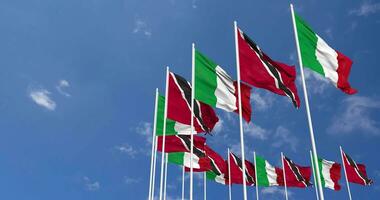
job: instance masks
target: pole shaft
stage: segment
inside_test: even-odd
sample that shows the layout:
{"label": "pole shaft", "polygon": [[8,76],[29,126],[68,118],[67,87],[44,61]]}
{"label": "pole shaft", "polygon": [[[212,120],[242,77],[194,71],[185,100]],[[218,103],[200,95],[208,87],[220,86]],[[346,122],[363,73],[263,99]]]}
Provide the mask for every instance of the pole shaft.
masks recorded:
{"label": "pole shaft", "polygon": [[310,151],[310,156],[312,167],[312,169],[314,180],[316,196],[316,199],[319,200],[318,190],[317,185],[316,179],[315,170],[319,170],[318,165],[315,166],[312,154],[312,151]]}
{"label": "pole shaft", "polygon": [[153,171],[152,183],[152,187],[151,200],[155,199],[154,198],[155,190],[155,184],[156,168],[157,152],[157,142],[158,140],[157,135],[154,140],[155,140],[155,147],[154,156]]}
{"label": "pole shaft", "polygon": [[232,195],[231,186],[232,188],[231,181],[231,177],[230,162],[230,151],[228,147],[228,179],[229,183],[228,181],[229,189],[229,200],[232,200]]}
{"label": "pole shaft", "polygon": [[191,146],[190,165],[190,200],[193,200],[193,154],[194,136],[193,138],[194,130],[194,105],[195,83],[195,45],[193,42],[192,47],[192,75],[191,79],[192,83],[191,98]]}
{"label": "pole shaft", "polygon": [[206,176],[206,172],[204,172],[204,200],[208,199],[207,198],[207,186],[206,183],[207,185]]}
{"label": "pole shaft", "polygon": [[185,166],[183,166],[182,169],[182,200],[184,200],[184,199],[185,185],[184,187],[185,183]]}
{"label": "pole shaft", "polygon": [[346,170],[345,164],[344,160],[342,147],[340,145],[340,150],[342,162],[343,167],[346,181],[347,188],[349,197],[349,200],[352,200],[352,198],[349,184],[347,175]]}
{"label": "pole shaft", "polygon": [[286,200],[288,200],[287,183],[285,182],[287,182],[286,179],[285,167],[284,160],[284,156],[282,152],[281,153],[281,159],[283,168],[283,172],[284,182],[285,196]]}
{"label": "pole shaft", "polygon": [[166,200],[167,194],[166,196],[167,186],[167,176],[168,160],[168,153],[164,153],[166,154],[165,157],[165,171],[164,186],[164,200]]}
{"label": "pole shaft", "polygon": [[239,117],[240,137],[241,148],[242,162],[242,167],[243,187],[243,194],[244,200],[247,200],[246,175],[245,172],[246,171],[245,160],[244,140],[243,126],[242,113],[241,93],[240,78],[240,65],[239,56],[238,37],[237,27],[237,23],[235,20],[234,24],[235,38],[235,48],[236,58],[237,78],[238,92],[239,112]]}
{"label": "pole shaft", "polygon": [[[302,59],[299,45],[298,36],[295,19],[294,9],[292,4],[290,4],[292,17],[293,26],[295,38],[298,57],[300,72],[301,72],[301,76],[303,89],[305,101],[305,105],[307,114],[310,136],[312,146],[313,158],[315,163],[318,163],[318,158],[315,140],[314,135],[312,120],[309,105],[307,90],[306,85],[303,69]],[[318,187],[319,191],[319,196],[321,200],[324,200],[323,188],[322,187],[321,178],[319,170],[316,170]]]}
{"label": "pole shaft", "polygon": [[148,199],[151,199],[152,194],[153,182],[152,183],[153,177],[153,169],[154,161],[155,147],[155,143],[156,125],[157,113],[158,95],[158,88],[156,88],[155,95],[155,102],[154,113],[154,117],[152,138],[152,142],[151,159],[150,171],[149,188],[149,195]]}
{"label": "pole shaft", "polygon": [[259,200],[258,184],[257,170],[256,159],[256,152],[254,152],[254,159],[255,173],[255,177],[256,191],[256,199]]}
{"label": "pole shaft", "polygon": [[165,100],[164,116],[163,133],[162,145],[161,160],[161,165],[160,184],[160,191],[159,200],[162,200],[163,192],[163,188],[164,170],[165,157],[164,159],[165,152],[165,148],[166,124],[167,113],[168,97],[169,89],[168,91],[169,79],[169,67],[167,67],[166,72],[166,81]]}

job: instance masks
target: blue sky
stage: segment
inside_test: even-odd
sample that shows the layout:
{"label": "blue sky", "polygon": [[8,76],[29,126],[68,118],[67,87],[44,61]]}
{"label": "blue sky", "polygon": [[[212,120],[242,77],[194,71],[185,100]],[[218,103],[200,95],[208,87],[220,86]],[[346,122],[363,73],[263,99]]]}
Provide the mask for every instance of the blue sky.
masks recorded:
{"label": "blue sky", "polygon": [[[153,118],[154,92],[157,86],[163,93],[166,64],[170,66],[173,71],[189,79],[191,70],[191,43],[195,42],[198,49],[222,66],[228,72],[236,78],[233,30],[233,20],[274,59],[295,65],[297,61],[288,1],[268,1],[166,0],[157,1],[149,0],[130,1],[126,0],[67,0],[63,1],[31,0],[0,0],[0,67],[0,198],[21,200],[68,199],[76,200],[121,199],[145,199],[148,191],[150,152],[150,138]],[[367,164],[369,176],[375,180],[375,186],[365,187],[351,184],[353,199],[376,199],[380,194],[380,187],[376,184],[380,177],[380,162],[376,155],[379,150],[380,134],[380,95],[378,87],[380,81],[376,75],[380,71],[377,66],[380,29],[380,2],[367,0],[347,1],[308,1],[294,1],[296,11],[331,45],[354,60],[350,79],[351,85],[360,91],[357,95],[347,96],[319,77],[306,71],[309,96],[314,123],[318,153],[323,158],[340,162],[339,144],[356,160]],[[298,164],[309,165],[309,155],[310,143],[302,91],[298,79],[297,84],[302,102],[299,110],[294,109],[288,99],[259,89],[252,90],[253,123],[245,126],[246,152],[249,157],[254,150],[275,165],[279,165],[281,150]],[[226,156],[227,146],[238,152],[239,148],[238,119],[236,115],[218,111],[220,122],[213,136],[207,136],[208,144],[222,155]],[[180,195],[180,169],[176,166],[169,166],[168,189],[169,199],[177,199]],[[228,188],[208,181],[208,194],[210,198],[227,198]],[[314,189],[290,189],[291,199],[314,199]],[[281,188],[261,189],[260,194],[263,199],[283,199]],[[327,199],[347,199],[345,184],[342,178],[342,192],[324,191]],[[197,175],[195,193],[197,200],[202,197],[202,182]],[[233,199],[241,199],[242,186],[233,186]],[[249,188],[249,197],[253,200],[254,190]]]}

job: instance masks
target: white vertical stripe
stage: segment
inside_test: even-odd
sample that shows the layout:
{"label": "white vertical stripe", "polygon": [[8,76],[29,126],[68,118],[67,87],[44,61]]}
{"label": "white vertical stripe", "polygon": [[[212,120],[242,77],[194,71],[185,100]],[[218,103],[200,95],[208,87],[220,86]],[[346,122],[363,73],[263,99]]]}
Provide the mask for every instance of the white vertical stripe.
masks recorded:
{"label": "white vertical stripe", "polygon": [[272,165],[271,166],[269,162],[265,161],[265,168],[267,175],[267,176],[269,183],[270,186],[277,186],[279,185],[277,181],[277,174],[274,167]]}
{"label": "white vertical stripe", "polygon": [[330,189],[334,190],[335,183],[334,182],[331,178],[331,176],[330,171],[334,163],[335,162],[324,160],[322,160],[322,175],[324,179],[325,183],[325,187],[329,188]]}
{"label": "white vertical stripe", "polygon": [[337,71],[338,67],[338,62],[337,58],[338,56],[337,52],[328,45],[322,38],[317,35],[316,35],[318,39],[317,41],[316,54],[317,59],[322,66],[324,71],[325,77],[329,79],[336,87],[337,85],[338,79],[338,75]]}
{"label": "white vertical stripe", "polygon": [[217,83],[217,87],[215,91],[215,95],[217,100],[216,107],[227,111],[230,112],[237,110],[237,108],[236,104],[237,100],[234,94],[235,94],[235,88],[233,84],[233,80],[220,66],[216,66],[215,70],[216,72]]}
{"label": "white vertical stripe", "polygon": [[[188,168],[190,168],[191,162],[191,153],[185,152],[184,153],[184,161],[183,165]],[[192,165],[193,169],[198,169],[200,168],[199,161],[199,157],[193,154],[192,159],[193,157],[192,161],[193,159]]]}
{"label": "white vertical stripe", "polygon": [[179,135],[190,135],[191,133],[191,126],[189,125],[178,122],[175,122],[174,129],[177,133]]}

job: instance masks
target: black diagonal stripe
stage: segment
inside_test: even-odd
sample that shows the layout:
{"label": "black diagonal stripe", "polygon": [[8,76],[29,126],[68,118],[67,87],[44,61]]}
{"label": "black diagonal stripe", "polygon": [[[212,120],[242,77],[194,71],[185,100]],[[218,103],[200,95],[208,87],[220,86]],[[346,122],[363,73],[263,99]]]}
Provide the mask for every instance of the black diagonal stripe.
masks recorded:
{"label": "black diagonal stripe", "polygon": [[296,166],[294,162],[288,158],[286,156],[285,159],[293,173],[296,177],[298,181],[303,183],[306,186],[311,186],[310,182],[305,179],[301,173],[298,167],[299,166]]}
{"label": "black diagonal stripe", "polygon": [[[186,149],[190,152],[191,146],[191,136],[183,135],[176,135],[176,137],[180,139],[182,142],[182,143],[186,145]],[[193,154],[199,157],[199,158],[204,157],[206,156],[205,152],[199,148],[194,145],[193,148]]]}
{"label": "black diagonal stripe", "polygon": [[[232,152],[231,154],[233,157],[234,161],[238,166],[241,172],[242,170],[243,172],[242,165],[242,160],[234,154]],[[245,175],[246,173],[246,179],[248,180],[245,180],[249,183],[254,183],[255,185],[255,181],[254,178],[250,175],[248,170],[246,165]]]}
{"label": "black diagonal stripe", "polygon": [[297,107],[297,104],[294,93],[284,84],[281,78],[280,72],[277,69],[264,55],[264,54],[256,43],[245,34],[245,33],[241,31],[243,34],[244,40],[248,43],[252,50],[256,52],[259,56],[259,59],[266,65],[277,81],[279,85],[279,87],[292,101],[295,107]]}
{"label": "black diagonal stripe", "polygon": [[[191,109],[191,91],[192,89],[190,84],[182,77],[174,73],[171,73],[175,76],[172,78],[175,78],[177,83],[178,83],[179,88],[183,93],[185,95],[185,99],[190,109]],[[210,132],[209,128],[205,125],[201,116],[200,107],[197,101],[195,99],[194,102],[194,115],[199,122],[199,123],[204,131],[208,133]]]}
{"label": "black diagonal stripe", "polygon": [[208,156],[209,160],[210,158],[211,164],[211,171],[215,173],[217,176],[218,174],[218,176],[223,174],[220,169],[217,165],[214,159]]}
{"label": "black diagonal stripe", "polygon": [[363,174],[359,169],[359,168],[354,160],[349,156],[345,153],[343,152],[345,157],[348,162],[350,166],[352,166],[359,177],[363,180],[365,185],[371,185],[373,181]]}

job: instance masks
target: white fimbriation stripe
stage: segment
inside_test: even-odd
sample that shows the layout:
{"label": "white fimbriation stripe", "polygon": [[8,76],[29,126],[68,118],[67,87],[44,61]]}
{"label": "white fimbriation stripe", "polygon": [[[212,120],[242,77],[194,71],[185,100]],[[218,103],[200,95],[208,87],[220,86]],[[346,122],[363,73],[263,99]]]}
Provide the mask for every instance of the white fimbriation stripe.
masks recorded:
{"label": "white fimbriation stripe", "polygon": [[224,184],[226,184],[225,181],[224,175],[223,174],[221,175],[217,175],[215,178],[215,182],[222,184],[226,185]]}
{"label": "white fimbriation stripe", "polygon": [[335,162],[324,160],[322,160],[322,175],[324,179],[325,183],[325,187],[326,187],[333,190],[335,189],[334,186],[335,186],[334,182],[331,178],[331,176],[330,171],[334,163]]}
{"label": "white fimbriation stripe", "polygon": [[[183,165],[187,167],[188,168],[190,168],[191,164],[191,153],[185,152],[184,153],[184,161]],[[199,161],[199,157],[198,157],[195,155],[192,156],[193,163],[192,161],[193,170],[194,169],[198,169],[200,168]]]}
{"label": "white fimbriation stripe", "polygon": [[216,66],[215,70],[216,72],[217,83],[217,87],[215,91],[215,95],[217,99],[216,107],[227,111],[230,112],[237,110],[237,108],[236,104],[237,100],[234,94],[235,94],[235,88],[233,83],[233,79],[219,66]]}
{"label": "white fimbriation stripe", "polygon": [[191,133],[191,126],[189,125],[178,122],[175,122],[174,129],[178,134],[179,135],[190,135]]}
{"label": "white fimbriation stripe", "polygon": [[324,71],[325,77],[329,79],[336,87],[337,85],[338,79],[338,75],[337,71],[338,67],[338,62],[337,58],[338,56],[337,52],[328,45],[322,38],[317,35],[316,35],[318,39],[317,42],[316,52],[316,57],[319,62],[322,66]]}
{"label": "white fimbriation stripe", "polygon": [[267,175],[267,176],[269,183],[270,186],[277,186],[279,185],[277,181],[277,174],[274,167],[272,165],[271,166],[269,162],[265,161],[265,168]]}

